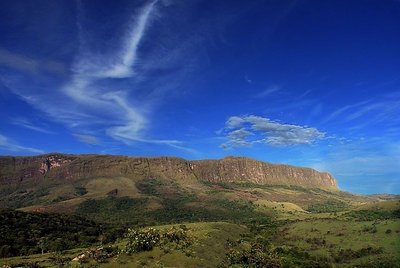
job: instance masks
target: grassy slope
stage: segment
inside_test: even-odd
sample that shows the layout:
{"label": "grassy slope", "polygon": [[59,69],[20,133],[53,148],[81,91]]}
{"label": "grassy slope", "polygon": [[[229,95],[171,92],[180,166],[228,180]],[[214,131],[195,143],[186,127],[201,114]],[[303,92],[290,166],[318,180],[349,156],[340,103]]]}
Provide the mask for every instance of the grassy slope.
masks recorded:
{"label": "grassy slope", "polygon": [[[284,186],[268,186],[248,184],[212,184],[191,180],[149,180],[143,181],[133,178],[120,177],[116,178],[106,178],[86,179],[72,182],[46,181],[41,183],[42,187],[40,191],[35,191],[35,183],[25,184],[6,201],[23,210],[31,211],[36,210],[76,213],[101,221],[114,223],[156,225],[172,222],[196,222],[191,225],[199,242],[194,246],[195,258],[178,251],[165,253],[158,249],[153,251],[126,256],[122,255],[117,261],[113,259],[103,266],[116,267],[126,264],[130,267],[148,265],[153,268],[161,264],[178,267],[214,266],[222,260],[224,253],[224,241],[229,238],[233,240],[239,238],[239,234],[247,231],[244,227],[236,224],[253,218],[277,216],[278,219],[288,221],[280,230],[280,234],[272,240],[277,245],[297,246],[316,256],[324,256],[332,259],[340,248],[357,250],[364,247],[382,248],[384,252],[373,256],[358,258],[341,263],[340,266],[361,263],[373,258],[398,258],[400,228],[398,219],[384,220],[380,219],[360,221],[357,217],[359,211],[394,211],[399,209],[400,202],[396,200],[374,203],[377,199],[370,197],[357,196],[345,192]],[[331,210],[324,213],[311,213],[306,210],[315,205],[319,208]],[[362,232],[363,227],[371,225],[376,222],[377,233]],[[49,255],[27,257],[26,261],[32,261],[37,258],[47,264]],[[15,263],[23,261],[22,257],[0,260],[0,265],[6,263]],[[202,223],[198,221],[228,221],[232,223]],[[320,240],[325,240],[325,245],[315,249]],[[349,208],[335,205],[340,202],[349,204]],[[108,196],[114,189],[118,189],[115,197]],[[358,212],[350,217],[346,211]],[[387,229],[393,230],[389,235],[385,233]],[[79,250],[71,252],[74,257]]]}
{"label": "grassy slope", "polygon": [[[313,256],[320,256],[328,260],[338,267],[353,267],[357,265],[364,267],[386,267],[381,263],[385,263],[391,267],[398,267],[400,247],[400,219],[362,221],[356,218],[350,218],[344,213],[338,216],[331,214],[314,214],[308,213],[303,220],[286,220],[278,229],[278,233],[268,239],[276,246],[297,247],[301,250],[308,252]],[[118,258],[109,259],[107,263],[102,263],[100,267],[216,267],[223,259],[226,253],[225,244],[226,239],[234,241],[239,239],[250,231],[245,226],[233,223],[215,222],[204,222],[200,223],[186,223],[191,235],[195,238],[195,242],[190,248],[192,254],[188,255],[181,251],[173,250],[166,252],[159,248],[149,252],[143,252],[130,255],[121,254]],[[12,265],[37,262],[41,265],[48,267],[54,266],[50,260],[51,254],[9,258],[0,260],[0,265],[8,264]],[[382,250],[382,252],[366,256],[340,260],[335,260],[340,250],[350,249],[355,252],[368,247]],[[77,249],[64,252],[64,257],[75,257],[85,250]],[[393,206],[393,202],[379,204],[379,207],[398,210],[399,206]],[[115,244],[122,249],[127,241],[121,240]],[[166,228],[170,225],[156,227],[159,228]],[[374,207],[369,207],[370,211],[375,211]],[[74,265],[78,266],[77,262],[70,262]],[[93,262],[84,265],[89,266]],[[373,226],[377,227],[375,232]],[[375,266],[367,266],[375,264]]]}
{"label": "grassy slope", "polygon": [[[153,251],[137,253],[132,255],[121,254],[118,258],[113,258],[100,266],[105,267],[195,267],[215,267],[221,262],[225,255],[225,241],[228,239],[239,239],[240,235],[248,232],[246,227],[235,224],[220,222],[209,222],[207,223],[190,223],[185,225],[190,231],[190,235],[194,238],[195,242],[189,249],[193,253],[191,257],[179,250],[172,250],[168,253],[159,248],[155,248]],[[0,266],[5,265],[15,265],[28,262],[32,263],[36,262],[40,265],[47,267],[54,266],[50,259],[52,255],[48,253],[43,255],[38,254],[25,257],[17,257],[0,259]],[[64,252],[64,256],[72,258],[80,254],[85,249],[77,249]],[[119,248],[123,248],[126,243],[125,239],[116,243]],[[170,227],[170,225],[156,227],[162,229]],[[77,262],[70,262],[73,264],[78,265]]]}
{"label": "grassy slope", "polygon": [[[352,267],[356,266],[367,267],[399,267],[400,261],[400,223],[399,219],[364,221],[354,218],[350,218],[344,214],[334,217],[328,214],[307,214],[307,218],[300,220],[287,220],[282,222],[276,234],[269,237],[273,245],[282,247],[296,247],[307,252],[312,256],[318,256],[328,260],[336,267]],[[105,263],[100,264],[101,267],[216,267],[224,258],[226,251],[226,240],[239,241],[249,233],[249,229],[243,225],[223,222],[203,222],[201,223],[186,223],[195,242],[188,250],[193,253],[189,255],[179,250],[171,250],[167,252],[159,248],[147,252],[135,253],[131,255],[122,254],[118,257],[111,258]],[[12,265],[28,262],[37,262],[41,265],[48,267],[52,266],[50,259],[50,254],[0,259],[0,265],[8,264]],[[335,260],[341,249],[346,250],[350,249],[356,252],[369,247],[382,252],[368,254],[366,256]],[[83,248],[64,252],[64,257],[74,257],[85,251]],[[123,239],[115,243],[121,250],[127,242]],[[393,208],[393,204],[380,204],[380,206]],[[167,228],[172,225],[162,225],[155,228]],[[74,265],[78,266],[77,262],[70,262]],[[94,264],[93,261],[84,265]]]}

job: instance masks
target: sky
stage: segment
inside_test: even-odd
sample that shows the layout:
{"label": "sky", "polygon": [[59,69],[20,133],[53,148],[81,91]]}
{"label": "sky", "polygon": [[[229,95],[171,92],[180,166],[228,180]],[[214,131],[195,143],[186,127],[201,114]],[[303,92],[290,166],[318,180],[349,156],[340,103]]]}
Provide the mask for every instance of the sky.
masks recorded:
{"label": "sky", "polygon": [[126,1],[62,0],[3,0],[0,6],[0,155],[35,155],[52,152],[78,154],[91,153],[141,156],[176,156],[188,159],[215,159],[227,156],[245,156],[268,162],[310,167],[331,173],[337,180],[340,189],[361,194],[384,193],[400,193],[400,1],[396,0],[325,0],[254,0],[250,1],[150,0]]}

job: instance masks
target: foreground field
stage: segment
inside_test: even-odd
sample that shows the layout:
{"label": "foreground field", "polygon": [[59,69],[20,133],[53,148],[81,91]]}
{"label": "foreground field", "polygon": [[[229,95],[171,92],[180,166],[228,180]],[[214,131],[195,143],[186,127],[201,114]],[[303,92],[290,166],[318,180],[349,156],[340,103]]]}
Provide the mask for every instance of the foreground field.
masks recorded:
{"label": "foreground field", "polygon": [[[126,248],[127,239],[122,239],[111,245],[121,253],[100,263],[92,259],[88,259],[83,263],[76,261],[68,261],[80,255],[88,249],[77,249],[65,251],[61,255],[57,255],[49,253],[43,255],[39,254],[28,256],[0,259],[0,265],[7,265],[11,267],[29,265],[37,265],[37,267],[54,267],[62,265],[69,267],[90,267],[94,265],[105,267],[206,267],[215,267],[219,265],[225,256],[226,251],[225,244],[228,239],[233,240],[237,240],[249,232],[248,227],[230,223],[218,222],[210,222],[206,223],[196,223],[184,224],[192,241],[189,247],[183,250],[172,247],[168,248],[164,247],[163,248],[157,247],[150,251],[146,251],[130,254],[123,253],[123,249]],[[170,228],[175,225],[165,225],[156,227],[158,229],[164,230]]]}
{"label": "foreground field", "polygon": [[[0,266],[7,267],[400,267],[400,219],[386,219],[364,220],[344,214],[335,218],[322,218],[318,213],[303,220],[255,221],[241,224],[222,222],[205,222],[154,226],[154,230],[161,233],[167,233],[173,230],[184,230],[185,237],[173,236],[175,240],[169,240],[165,243],[161,242],[163,238],[151,249],[144,249],[137,247],[132,251],[127,253],[128,238],[122,237],[110,244],[103,246],[99,244],[86,248],[80,248],[59,252],[0,259]],[[145,235],[152,230],[147,227],[138,229]],[[86,253],[85,258],[79,261],[71,259]],[[110,248],[111,255],[107,256],[102,253],[104,249]],[[87,252],[92,247],[91,255]]]}
{"label": "foreground field", "polygon": [[130,179],[123,177],[84,179],[72,182],[64,182],[53,180],[46,181],[39,190],[27,183],[1,200],[8,209],[0,211],[0,266],[9,267],[400,267],[400,200],[386,200],[379,196],[360,196],[335,190],[330,191],[322,189],[283,185],[264,185],[248,183],[209,183],[196,180],[142,179]]}

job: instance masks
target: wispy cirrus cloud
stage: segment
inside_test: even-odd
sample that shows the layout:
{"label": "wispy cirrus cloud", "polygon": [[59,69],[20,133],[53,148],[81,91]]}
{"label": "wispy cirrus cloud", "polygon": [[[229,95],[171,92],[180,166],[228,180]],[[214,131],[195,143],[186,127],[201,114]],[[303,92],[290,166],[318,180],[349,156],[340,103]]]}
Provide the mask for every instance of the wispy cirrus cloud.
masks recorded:
{"label": "wispy cirrus cloud", "polygon": [[[107,55],[101,54],[101,55],[93,53],[89,49],[84,48],[81,56],[74,65],[73,70],[78,78],[84,78],[85,80],[94,81],[97,79],[114,78],[127,78],[132,76],[133,72],[132,68],[135,62],[139,45],[151,20],[151,15],[157,1],[152,1],[147,4],[138,12],[131,16],[129,26],[126,30],[126,33],[120,46],[120,50],[114,53]],[[79,34],[81,43],[87,43],[84,41],[85,37],[83,27],[78,23]],[[81,2],[77,11],[82,13],[83,6]]]}
{"label": "wispy cirrus cloud", "polygon": [[271,86],[265,89],[254,96],[256,98],[264,98],[277,92],[281,90],[281,87],[276,85],[272,85],[274,86]]}
{"label": "wispy cirrus cloud", "polygon": [[29,129],[39,132],[47,134],[54,134],[54,132],[49,130],[43,126],[41,126],[37,124],[32,123],[32,122],[25,118],[17,118],[12,120],[12,124]]}
{"label": "wispy cirrus cloud", "polygon": [[[110,112],[111,117],[121,116],[118,121],[120,125],[107,128],[105,133],[114,138],[123,141],[138,141],[142,130],[144,129],[147,123],[142,111],[137,107],[129,103],[129,92],[118,90],[99,90],[97,83],[101,82],[108,79],[117,79],[128,78],[133,75],[132,69],[136,59],[138,47],[148,25],[149,20],[156,1],[152,1],[143,7],[139,13],[134,16],[129,28],[126,31],[126,35],[122,43],[120,51],[106,55],[97,55],[86,52],[77,59],[72,68],[74,74],[70,82],[62,89],[64,93],[70,97],[74,102],[89,108],[94,113],[98,113],[100,109],[105,109]],[[83,28],[78,26],[80,39],[84,38]]]}
{"label": "wispy cirrus cloud", "polygon": [[0,135],[0,149],[2,149],[7,152],[20,152],[39,153],[44,153],[44,151],[36,148],[29,147],[23,146],[17,143],[11,139],[1,134]]}
{"label": "wispy cirrus cloud", "polygon": [[246,146],[250,146],[254,144],[265,144],[275,146],[289,145],[310,144],[318,140],[325,138],[326,134],[314,128],[303,126],[282,123],[260,116],[251,115],[247,116],[232,116],[226,121],[224,131],[228,140],[228,141],[220,146],[224,148]]}
{"label": "wispy cirrus cloud", "polygon": [[[63,123],[74,133],[90,133],[95,139],[97,135],[107,135],[113,139],[127,144],[139,142],[168,145],[175,148],[184,149],[183,143],[176,140],[153,139],[147,135],[147,131],[152,122],[150,115],[153,98],[137,100],[138,82],[146,75],[143,69],[137,70],[136,66],[139,56],[140,45],[149,27],[154,16],[158,0],[147,2],[133,13],[124,25],[122,38],[117,37],[111,40],[109,46],[116,49],[99,52],[91,47],[91,43],[86,40],[88,32],[92,29],[86,29],[80,20],[86,16],[84,2],[78,2],[76,27],[78,31],[79,51],[71,65],[69,77],[56,86],[49,82],[37,66],[36,62],[27,58],[18,57],[20,64],[16,66],[8,64],[9,68],[33,75],[35,83],[28,90],[25,86],[27,78],[14,72],[10,75],[1,75],[1,82],[25,101],[42,111],[54,120]],[[26,122],[19,122],[19,125],[44,133],[45,130]],[[77,134],[76,138],[83,142],[93,144],[94,139]],[[12,57],[4,53],[5,62],[12,63]],[[32,62],[26,69],[22,68],[25,62]],[[147,91],[154,91],[150,87]]]}
{"label": "wispy cirrus cloud", "polygon": [[82,142],[93,145],[95,145],[100,143],[99,139],[94,136],[86,134],[73,134],[73,136]]}
{"label": "wispy cirrus cloud", "polygon": [[64,64],[60,62],[45,59],[41,60],[31,58],[24,55],[12,52],[0,47],[0,66],[4,66],[24,72],[29,72],[27,73],[35,74],[41,72],[49,72],[55,74],[61,75],[66,73],[66,68]]}
{"label": "wispy cirrus cloud", "polygon": [[385,96],[385,95],[376,98],[362,101],[344,106],[334,111],[326,117],[323,121],[323,123],[329,122],[333,120],[337,120],[338,118],[347,122],[354,122],[360,119],[365,119],[360,126],[364,126],[376,123],[386,122],[390,124],[398,120],[398,115],[400,112],[400,96],[396,95]]}
{"label": "wispy cirrus cloud", "polygon": [[[340,181],[342,186],[346,186],[346,188],[355,192],[376,192],[377,187],[383,191],[389,193],[398,193],[400,179],[399,161],[400,163],[400,144],[397,139],[383,139],[378,137],[376,138],[371,138],[354,140],[350,143],[341,144],[339,143],[334,146],[329,148],[322,158],[314,162],[310,161],[308,165],[319,170],[327,171],[335,175]],[[383,181],[377,185],[376,181]]]}

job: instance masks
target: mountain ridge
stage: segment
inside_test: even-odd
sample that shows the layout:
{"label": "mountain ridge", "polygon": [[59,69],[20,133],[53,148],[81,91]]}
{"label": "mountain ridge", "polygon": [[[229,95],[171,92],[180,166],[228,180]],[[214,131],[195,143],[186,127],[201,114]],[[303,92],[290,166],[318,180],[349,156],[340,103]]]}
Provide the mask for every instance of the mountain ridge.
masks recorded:
{"label": "mountain ridge", "polygon": [[41,155],[24,157],[20,156],[0,156],[0,183],[12,184],[31,179],[39,179],[44,176],[51,178],[74,180],[80,178],[98,176],[104,177],[121,176],[130,176],[146,178],[155,177],[160,177],[172,179],[195,179],[203,181],[223,183],[228,182],[264,184],[271,185],[294,185],[306,187],[313,187],[333,190],[338,189],[336,181],[329,173],[317,171],[311,168],[303,167],[298,167],[282,164],[274,164],[245,157],[230,156],[219,159],[189,160],[182,158],[170,156],[151,157],[133,156],[86,154],[82,155],[53,153]]}

